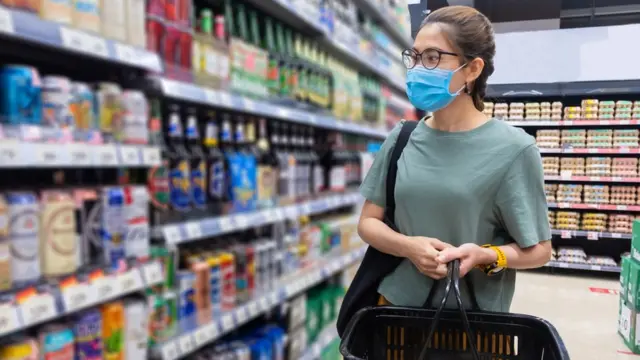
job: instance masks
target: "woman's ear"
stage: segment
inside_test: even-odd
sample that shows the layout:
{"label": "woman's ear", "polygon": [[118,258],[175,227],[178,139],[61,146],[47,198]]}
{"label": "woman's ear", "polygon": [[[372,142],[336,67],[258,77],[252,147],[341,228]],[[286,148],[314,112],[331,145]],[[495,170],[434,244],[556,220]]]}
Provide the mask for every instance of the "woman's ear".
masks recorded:
{"label": "woman's ear", "polygon": [[484,68],[485,64],[484,60],[482,58],[476,57],[468,63],[466,67],[467,71],[466,76],[466,83],[472,83],[479,77],[482,72]]}

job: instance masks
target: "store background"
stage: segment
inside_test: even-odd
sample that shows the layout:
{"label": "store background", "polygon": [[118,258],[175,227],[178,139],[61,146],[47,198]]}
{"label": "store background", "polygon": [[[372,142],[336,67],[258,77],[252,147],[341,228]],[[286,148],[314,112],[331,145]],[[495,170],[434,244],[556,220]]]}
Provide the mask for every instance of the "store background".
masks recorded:
{"label": "store background", "polygon": [[28,359],[36,352],[66,359],[83,354],[126,359],[159,358],[167,360],[250,353],[254,359],[339,359],[335,320],[341,299],[365,250],[355,230],[362,199],[356,191],[385,135],[400,120],[422,117],[407,100],[400,52],[412,44],[411,35],[428,12],[449,5],[472,5],[491,18],[496,30],[496,71],[489,81],[486,114],[521,127],[537,138],[543,157],[555,256],[541,272],[520,274],[513,310],[545,317],[556,324],[574,356],[581,359],[612,359],[640,349],[636,334],[640,265],[623,255],[640,248],[640,226],[633,224],[640,211],[639,124],[640,119],[638,51],[628,44],[640,34],[640,7],[631,0],[448,0],[194,0],[26,1],[0,1],[0,163],[3,173],[0,183],[0,359]]}

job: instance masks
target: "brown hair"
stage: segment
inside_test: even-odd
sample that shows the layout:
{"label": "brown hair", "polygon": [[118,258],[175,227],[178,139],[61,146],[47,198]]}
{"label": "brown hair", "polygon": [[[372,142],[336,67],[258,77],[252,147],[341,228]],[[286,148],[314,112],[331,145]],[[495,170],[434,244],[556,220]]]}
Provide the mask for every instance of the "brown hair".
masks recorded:
{"label": "brown hair", "polygon": [[486,91],[488,77],[494,72],[494,66],[493,59],[495,55],[495,44],[494,33],[492,25],[488,18],[474,8],[465,6],[448,6],[439,9],[429,14],[423,21],[421,25],[421,29],[428,24],[434,24],[443,25],[442,30],[455,48],[467,59],[482,58],[485,65],[479,77],[475,80],[470,90],[468,84],[465,85],[465,92],[471,95],[475,107],[481,111],[484,109],[484,99]]}

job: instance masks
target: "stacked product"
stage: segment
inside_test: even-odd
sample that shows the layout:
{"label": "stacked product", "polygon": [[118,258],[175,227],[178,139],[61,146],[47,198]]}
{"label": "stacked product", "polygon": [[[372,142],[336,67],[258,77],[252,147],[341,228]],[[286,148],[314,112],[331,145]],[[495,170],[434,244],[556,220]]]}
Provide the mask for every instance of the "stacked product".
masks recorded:
{"label": "stacked product", "polygon": [[566,120],[576,120],[581,118],[582,116],[582,108],[579,106],[568,106],[564,108],[564,115],[563,119]]}
{"label": "stacked product", "polygon": [[583,249],[578,247],[558,247],[556,251],[557,257],[556,261],[563,263],[586,264],[587,260],[587,256]]}
{"label": "stacked product", "polygon": [[570,158],[560,158],[560,174],[571,174],[571,176],[581,176],[585,174],[585,158]]}
{"label": "stacked product", "polygon": [[490,118],[494,116],[494,103],[492,102],[484,102],[484,107],[483,112],[486,116]]}
{"label": "stacked product", "polygon": [[528,120],[540,120],[541,118],[541,108],[540,103],[534,102],[530,102],[532,103],[526,103],[525,108],[525,119]]}
{"label": "stacked product", "polygon": [[563,104],[560,102],[558,102],[557,101],[552,103],[551,108],[551,120],[558,121],[562,119],[562,114]]}
{"label": "stacked product", "polygon": [[616,107],[615,118],[619,120],[628,120],[632,118],[633,101],[625,101],[621,100],[616,102]]}
{"label": "stacked product", "polygon": [[640,101],[634,101],[634,102],[632,110],[632,118],[635,119],[640,119]]}
{"label": "stacked product", "polygon": [[554,176],[558,175],[560,168],[560,159],[557,157],[543,157],[542,160],[544,175],[553,176]]}
{"label": "stacked product", "polygon": [[545,120],[549,119],[554,120],[556,120],[552,118],[552,104],[549,102],[541,102],[540,105],[540,119]]}
{"label": "stacked product", "polygon": [[612,161],[612,170],[611,175],[617,177],[638,177],[638,169],[639,163],[637,158],[614,158]]}
{"label": "stacked product", "polygon": [[509,112],[508,119],[517,121],[525,119],[524,118],[524,110],[525,106],[524,103],[519,102],[509,103]]}
{"label": "stacked product", "polygon": [[548,203],[555,203],[556,201],[556,193],[558,188],[558,184],[552,184],[546,183],[545,186],[545,190],[546,198]]}
{"label": "stacked product", "polygon": [[584,185],[584,203],[591,204],[606,204],[610,203],[610,198],[609,187],[604,185]]}
{"label": "stacked product", "polygon": [[582,115],[582,119],[589,120],[594,119],[598,119],[598,110],[599,112],[598,104],[598,100],[596,99],[585,99],[581,101]]}
{"label": "stacked product", "polygon": [[565,129],[561,131],[561,144],[563,147],[580,148],[584,148],[586,144],[586,130],[582,129]]}
{"label": "stacked product", "polygon": [[591,157],[586,159],[586,168],[585,175],[590,176],[607,176],[611,174],[611,158],[601,157]]}
{"label": "stacked product", "polygon": [[635,205],[637,197],[636,196],[636,188],[632,186],[612,186],[610,193],[610,203],[616,205]]}
{"label": "stacked product", "polygon": [[536,137],[537,147],[542,148],[555,149],[560,148],[560,130],[552,130],[547,129],[543,130],[538,130],[536,133]]}
{"label": "stacked product", "polygon": [[558,189],[556,195],[556,201],[560,203],[582,203],[581,191],[582,193],[582,185],[568,184],[559,184]]}
{"label": "stacked product", "polygon": [[582,218],[581,230],[603,232],[607,230],[607,218],[608,218],[607,214],[599,213],[585,213]]}
{"label": "stacked product", "polygon": [[592,129],[587,131],[587,148],[608,148],[612,147],[613,133],[612,129]]}
{"label": "stacked product", "polygon": [[625,214],[611,214],[609,217],[609,231],[617,233],[632,233],[632,225],[634,221],[634,216]]}
{"label": "stacked product", "polygon": [[615,130],[613,133],[613,147],[632,148],[638,148],[639,144],[638,136],[640,132],[636,129],[626,129],[622,130]]}
{"label": "stacked product", "polygon": [[223,340],[199,350],[192,358],[195,359],[275,359],[283,356],[285,349],[285,343],[286,335],[284,329],[275,324],[267,324],[256,328],[244,330],[239,333],[228,337]]}
{"label": "stacked product", "polygon": [[506,103],[495,103],[493,111],[494,111],[494,117],[498,119],[509,119],[509,105]]}
{"label": "stacked product", "polygon": [[555,228],[556,220],[556,213],[553,211],[548,211],[548,217],[550,228],[554,229]]}
{"label": "stacked product", "polygon": [[599,102],[599,106],[598,115],[599,119],[606,120],[614,119],[615,111],[615,102],[613,101],[601,101]]}
{"label": "stacked product", "polygon": [[576,212],[557,212],[555,222],[555,229],[562,230],[579,230],[580,218],[580,214]]}

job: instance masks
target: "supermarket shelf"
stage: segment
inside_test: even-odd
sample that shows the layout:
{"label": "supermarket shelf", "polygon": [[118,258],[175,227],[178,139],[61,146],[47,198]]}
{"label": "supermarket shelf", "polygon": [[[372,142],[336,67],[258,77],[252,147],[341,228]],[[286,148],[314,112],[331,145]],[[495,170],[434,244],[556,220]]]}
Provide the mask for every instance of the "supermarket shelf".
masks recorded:
{"label": "supermarket shelf", "polygon": [[340,256],[327,256],[326,260],[311,268],[302,270],[283,280],[275,290],[261,295],[249,302],[219,316],[212,322],[188,333],[166,342],[158,349],[163,360],[174,360],[188,356],[200,348],[215,341],[223,335],[241,326],[251,320],[267,312],[274,307],[318,284],[326,279],[343,270],[363,257],[366,250],[364,247]]}
{"label": "supermarket shelf", "polygon": [[384,10],[372,3],[372,0],[355,0],[354,2],[358,8],[370,16],[379,24],[384,28],[385,32],[389,35],[399,44],[401,48],[409,48],[412,46],[413,42],[410,37],[399,30],[397,24],[393,22],[389,16],[383,13]]}
{"label": "supermarket shelf", "polygon": [[596,204],[570,203],[547,203],[550,208],[570,209],[583,210],[604,210],[619,211],[640,212],[640,205],[618,205]]}
{"label": "supermarket shelf", "polygon": [[346,206],[357,204],[361,199],[360,195],[356,192],[337,195],[331,195],[321,199],[308,201],[298,204],[257,211],[210,218],[183,223],[163,226],[161,230],[162,236],[170,246],[185,243],[206,237],[210,237],[264,225],[285,219],[290,219],[305,215],[310,215],[324,212]]}
{"label": "supermarket shelf", "polygon": [[65,281],[61,282],[60,290],[57,294],[49,293],[42,293],[28,297],[28,299],[16,305],[12,302],[0,304],[0,336],[5,336],[45,322],[64,317],[81,310],[111,301],[122,296],[141,291],[150,286],[164,282],[164,276],[161,264],[157,262],[151,262],[146,264],[142,264],[122,273],[114,275],[105,275],[91,279],[88,283],[81,282],[68,286],[64,286]]}
{"label": "supermarket shelf", "polygon": [[612,155],[617,154],[640,154],[640,148],[540,148],[540,153],[545,154],[608,154]]}
{"label": "supermarket shelf", "polygon": [[160,59],[156,53],[148,51],[129,45],[106,39],[98,35],[68,27],[51,21],[41,19],[37,14],[33,14],[0,6],[0,32],[3,36],[32,43],[64,49],[69,51],[124,64],[158,73],[163,71]]}
{"label": "supermarket shelf", "polygon": [[300,360],[312,360],[319,359],[321,355],[323,350],[328,346],[335,340],[339,338],[337,331],[336,324],[332,323],[324,328],[320,334],[315,342],[308,347],[306,352],[301,356]]}
{"label": "supermarket shelf", "polygon": [[640,177],[620,177],[598,176],[555,176],[545,175],[545,180],[550,181],[570,181],[589,182],[606,183],[610,182],[617,183],[640,183]]}
{"label": "supermarket shelf", "polygon": [[621,270],[621,268],[617,266],[609,266],[591,265],[585,264],[565,263],[561,262],[551,261],[545,265],[545,267],[556,268],[570,269],[577,270],[585,270],[602,272],[606,272],[619,273]]}
{"label": "supermarket shelf", "polygon": [[631,234],[623,233],[599,232],[594,231],[572,230],[561,230],[553,229],[552,232],[553,235],[558,235],[562,238],[568,238],[585,237],[590,240],[597,240],[602,238],[611,239],[629,239],[633,238]]}
{"label": "supermarket shelf", "polygon": [[326,32],[326,27],[322,25],[318,18],[314,18],[301,9],[300,10],[292,0],[249,0],[250,3],[270,15],[283,21],[299,30],[301,30],[315,34],[322,34]]}
{"label": "supermarket shelf", "polygon": [[38,143],[23,141],[12,141],[8,140],[4,142],[0,141],[0,168],[21,167],[40,167],[45,168],[78,167],[84,168],[91,167],[148,167],[160,165],[161,159],[160,148],[151,146],[115,145],[111,144],[99,145],[94,145],[82,143],[59,144],[51,143]]}
{"label": "supermarket shelf", "polygon": [[534,83],[512,84],[488,84],[486,98],[502,98],[523,97],[527,98],[538,97],[578,96],[584,96],[597,97],[601,95],[632,94],[636,94],[640,93],[640,81],[636,80],[614,80],[610,81],[597,81],[581,82],[559,83]]}
{"label": "supermarket shelf", "polygon": [[508,124],[519,127],[569,127],[592,126],[621,126],[638,125],[640,124],[640,120],[633,119],[635,120],[561,120],[557,121],[551,120],[539,120],[511,121],[505,120]]}
{"label": "supermarket shelf", "polygon": [[223,91],[210,89],[187,83],[162,78],[160,80],[164,94],[167,96],[193,102],[231,109],[257,115],[261,115],[329,129],[359,134],[374,137],[384,138],[387,134],[386,130],[375,129],[370,127],[341,121],[329,116],[318,115],[288,107],[278,106],[265,101],[252,100],[246,97]]}

